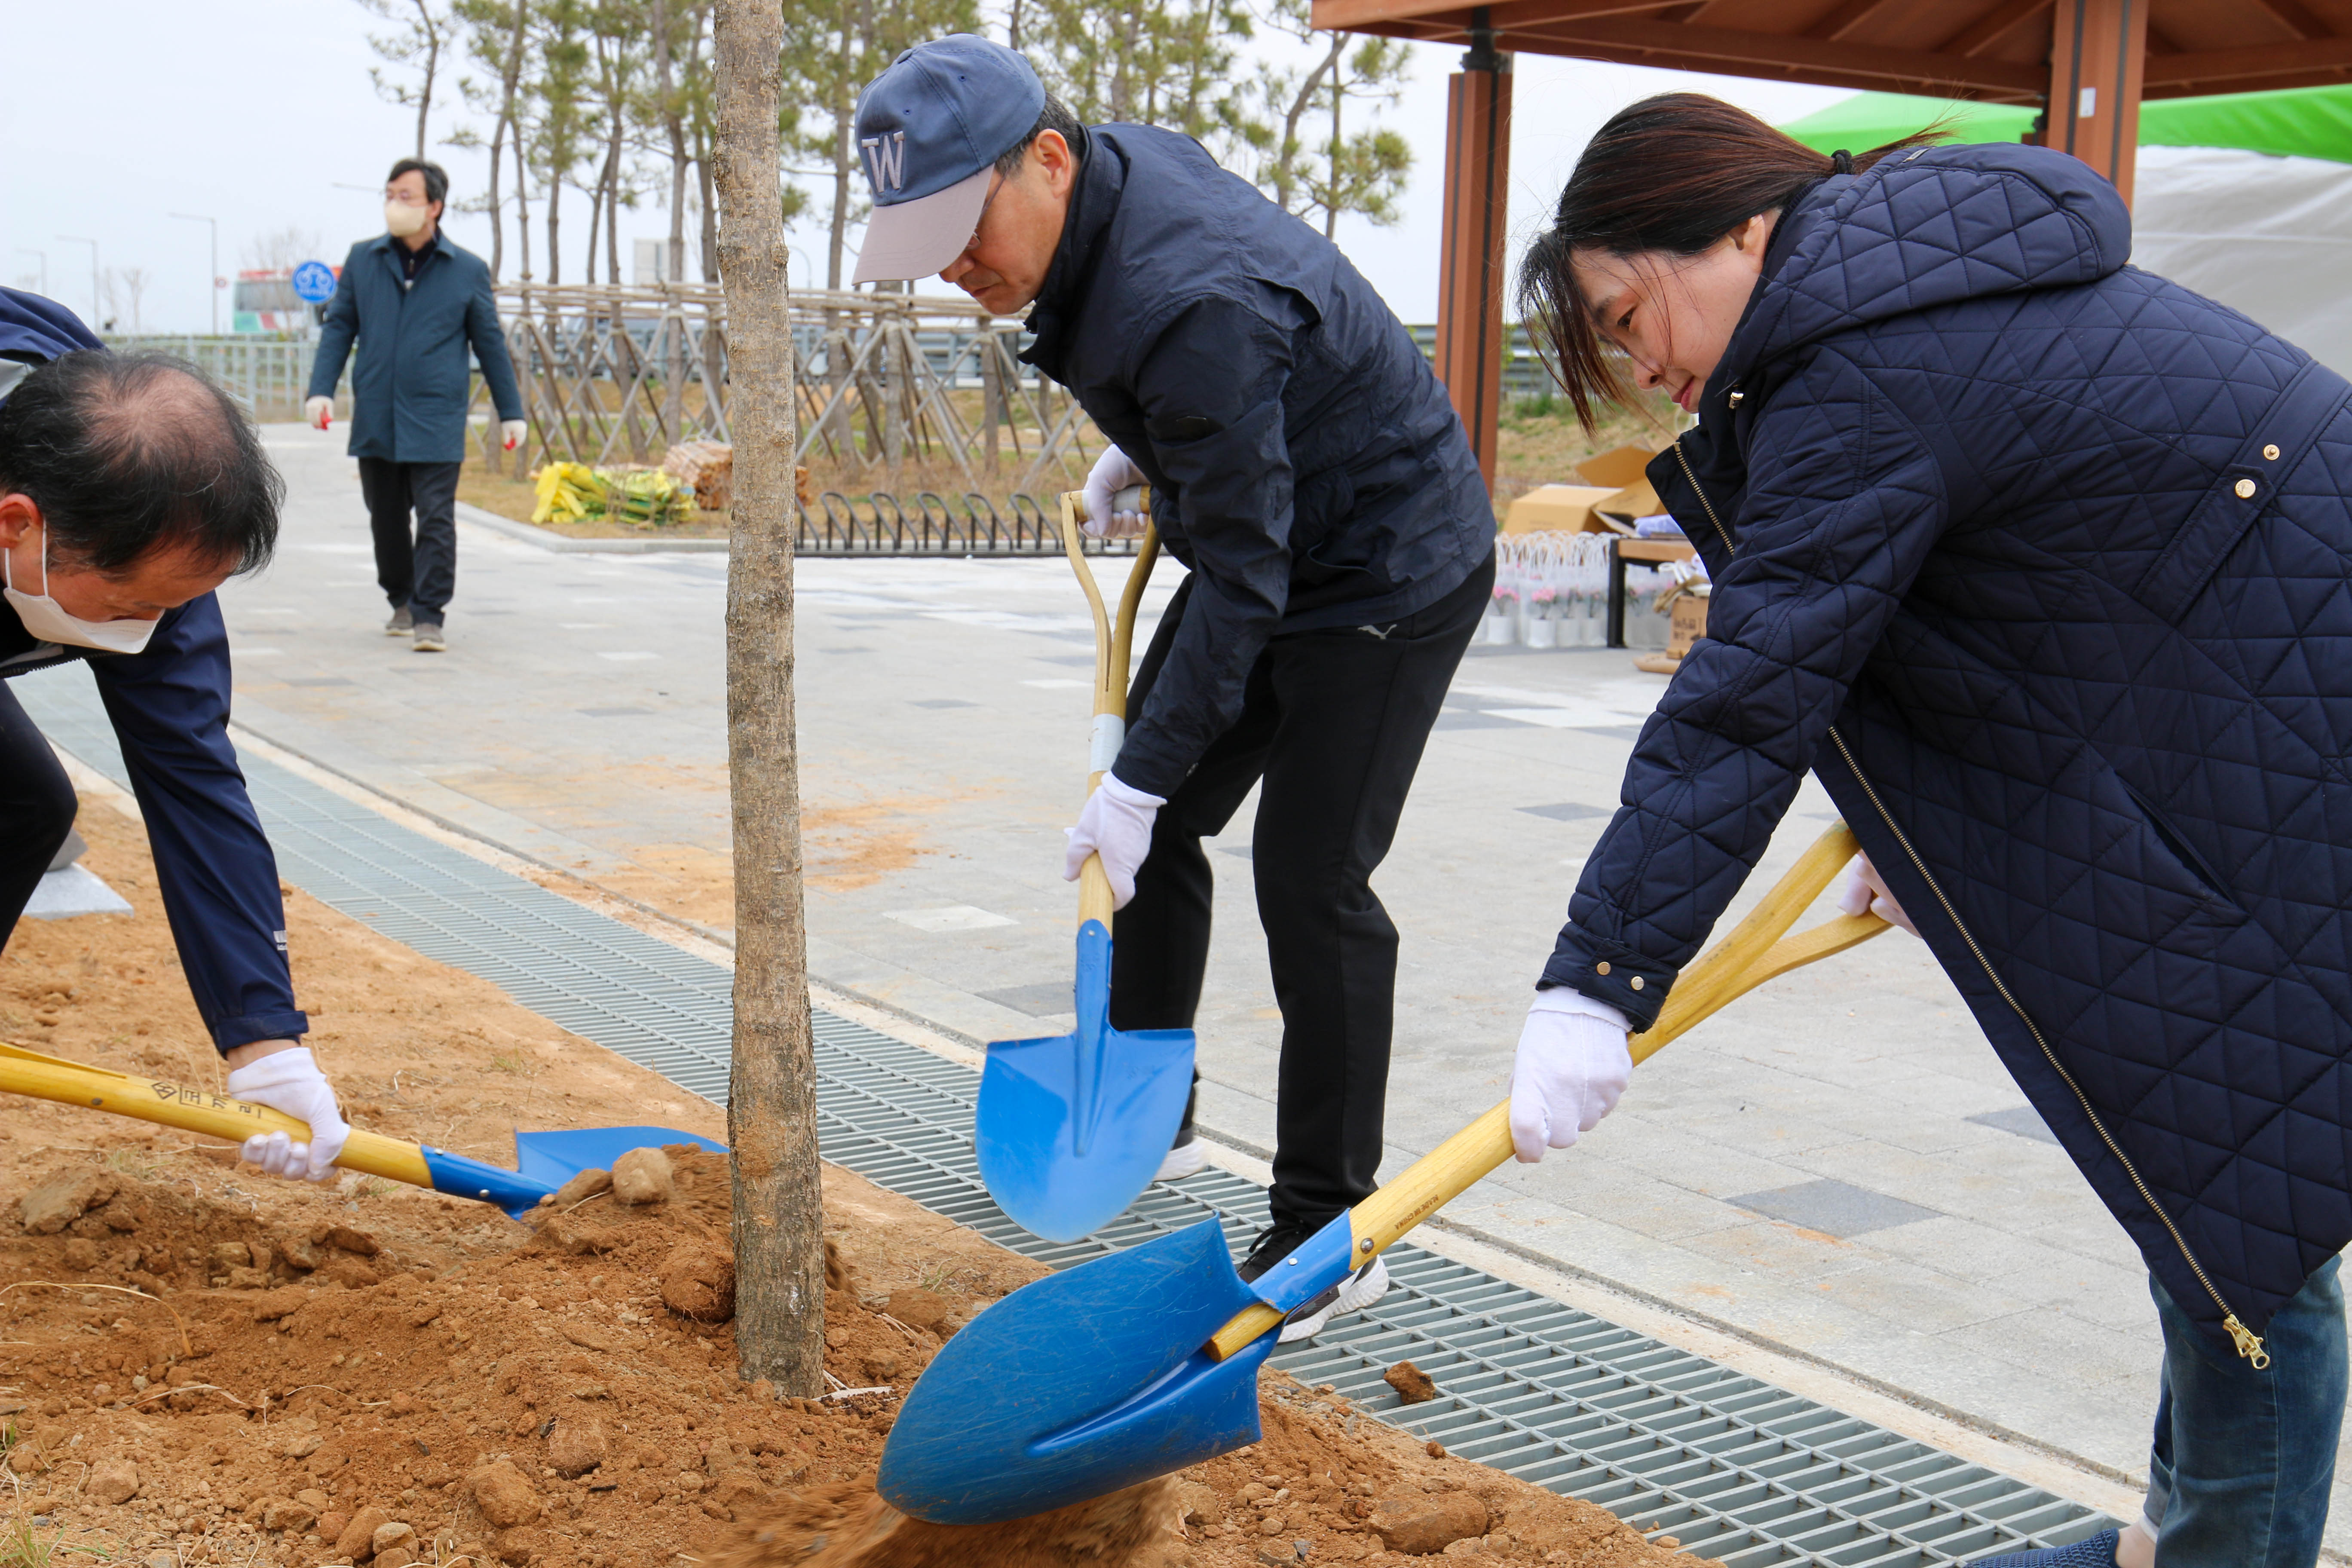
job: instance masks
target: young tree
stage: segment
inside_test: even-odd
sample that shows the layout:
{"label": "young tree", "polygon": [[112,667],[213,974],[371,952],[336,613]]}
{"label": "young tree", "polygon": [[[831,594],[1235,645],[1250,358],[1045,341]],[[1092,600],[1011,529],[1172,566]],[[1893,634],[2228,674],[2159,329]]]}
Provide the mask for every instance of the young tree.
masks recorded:
{"label": "young tree", "polygon": [[370,13],[395,24],[394,32],[369,37],[370,47],[384,60],[419,72],[419,79],[413,85],[387,80],[383,67],[371,67],[370,77],[379,95],[402,105],[414,105],[416,110],[415,158],[427,157],[427,126],[444,47],[451,31],[452,18],[446,7],[437,7],[428,0],[357,0]]}
{"label": "young tree", "polygon": [[128,317],[130,332],[136,336],[142,330],[142,302],[152,278],[146,268],[137,266],[121,268],[109,266],[103,270],[102,282],[103,314],[109,330],[113,330],[124,316]]}
{"label": "young tree", "polygon": [[1402,134],[1375,123],[1348,135],[1343,123],[1343,109],[1349,100],[1392,107],[1401,95],[1411,62],[1410,46],[1392,39],[1315,34],[1306,0],[1276,0],[1266,19],[1276,33],[1296,38],[1318,57],[1304,66],[1264,62],[1252,93],[1258,114],[1237,113],[1233,121],[1239,141],[1255,153],[1255,182],[1282,207],[1319,225],[1329,237],[1341,213],[1360,213],[1378,225],[1393,224],[1402,215],[1397,204],[1412,165],[1412,151]]}
{"label": "young tree", "polygon": [[1052,90],[1087,124],[1125,120],[1164,126],[1209,141],[1228,140],[1238,130],[1240,104],[1233,81],[1240,48],[1253,35],[1253,18],[1243,0],[1171,0],[1157,5],[1138,5],[1128,0],[1031,0],[1023,24],[1026,54]]}
{"label": "young tree", "polygon": [[[454,0],[453,16],[467,29],[467,47],[474,60],[492,74],[486,83],[460,77],[460,92],[471,108],[494,112],[494,125],[486,143],[472,127],[461,127],[447,139],[451,145],[488,147],[489,160],[487,189],[478,206],[490,216],[492,230],[491,278],[495,283],[502,275],[505,232],[501,179],[503,161],[518,111],[530,8],[530,0]],[[528,274],[526,216],[524,271]]]}
{"label": "young tree", "polygon": [[814,1058],[806,971],[793,692],[793,553],[795,530],[793,368],[780,180],[782,14],[777,0],[718,0],[715,33],[721,267],[729,329],[735,468],[727,616],[729,719],[737,936],[730,1120],[740,1375],[771,1382],[779,1394],[806,1398],[820,1393],[824,1353],[824,1272]]}
{"label": "young tree", "polygon": [[783,62],[792,79],[780,124],[786,147],[800,158],[814,160],[817,167],[794,171],[833,182],[828,226],[827,289],[842,288],[846,232],[866,211],[854,126],[856,102],[860,90],[907,47],[952,32],[979,29],[977,0],[894,0],[884,5],[873,0],[808,0],[789,8]]}
{"label": "young tree", "polygon": [[549,284],[560,284],[562,268],[561,224],[562,192],[586,153],[589,132],[585,100],[592,60],[585,16],[594,0],[541,0],[541,24],[536,39],[537,72],[532,97],[539,115],[532,130],[531,149],[546,191],[545,216]]}
{"label": "young tree", "polygon": [[252,237],[242,249],[242,266],[251,270],[286,271],[308,259],[323,259],[323,244],[319,232],[289,226]]}

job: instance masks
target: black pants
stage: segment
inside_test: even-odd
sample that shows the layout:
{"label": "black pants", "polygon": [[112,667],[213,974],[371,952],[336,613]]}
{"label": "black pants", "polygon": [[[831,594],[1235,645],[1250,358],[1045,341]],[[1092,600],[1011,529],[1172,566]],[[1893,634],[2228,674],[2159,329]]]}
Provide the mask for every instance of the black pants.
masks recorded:
{"label": "black pants", "polygon": [[37,885],[71,831],[78,809],[77,793],[43,735],[4,682],[0,682],[0,949],[5,947]]}
{"label": "black pants", "polygon": [[[407,605],[417,622],[441,623],[454,591],[456,549],[454,507],[461,463],[407,463],[362,457],[358,461],[364,500],[370,515],[380,585],[394,609]],[[415,521],[412,542],[411,514]]]}
{"label": "black pants", "polygon": [[[1117,915],[1110,1015],[1118,1029],[1192,1026],[1202,992],[1210,939],[1213,876],[1200,839],[1221,832],[1253,785],[1264,781],[1252,848],[1256,896],[1284,1028],[1278,1075],[1272,1212],[1276,1223],[1320,1224],[1371,1194],[1381,1158],[1399,935],[1369,882],[1389,848],[1441,701],[1492,595],[1492,560],[1438,603],[1387,627],[1305,633],[1274,638],[1251,671],[1242,713],[1158,812],[1150,854],[1138,874],[1136,898]],[[1140,716],[1189,598],[1189,578],[1165,613],[1129,692],[1129,722]]]}

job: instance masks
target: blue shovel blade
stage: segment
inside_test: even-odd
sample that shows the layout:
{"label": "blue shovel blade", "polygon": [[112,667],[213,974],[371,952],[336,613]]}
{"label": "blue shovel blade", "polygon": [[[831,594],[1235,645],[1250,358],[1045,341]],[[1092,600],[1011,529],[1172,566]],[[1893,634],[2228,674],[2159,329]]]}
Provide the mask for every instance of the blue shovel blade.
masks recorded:
{"label": "blue shovel blade", "polygon": [[609,1169],[619,1156],[632,1149],[687,1143],[723,1155],[726,1146],[682,1131],[656,1126],[627,1126],[515,1133],[520,1175],[557,1186],[583,1169]]}
{"label": "blue shovel blade", "polygon": [[882,1499],[904,1513],[942,1525],[992,1523],[1060,1508],[1245,1447],[1260,1437],[1255,1373],[1277,1342],[1271,1331],[1226,1362],[1213,1362],[1200,1347],[1256,1297],[1234,1272],[1219,1224],[1204,1223],[1038,1280],[1002,1300],[949,1341],[909,1393],[894,1423],[877,1479]]}
{"label": "blue shovel blade", "polygon": [[1110,938],[1100,923],[1089,920],[1079,929],[1074,997],[1078,1024],[1071,1035],[991,1043],[976,1110],[975,1145],[980,1171],[992,1197],[1021,1226],[1051,1241],[1074,1241],[1091,1234],[1124,1212],[1150,1183],[1180,1125],[1191,1089],[1195,1036],[1188,1028],[1119,1032],[1108,1025]]}
{"label": "blue shovel blade", "polygon": [[428,1145],[419,1146],[436,1192],[494,1204],[519,1219],[582,1169],[609,1168],[621,1153],[640,1147],[691,1142],[713,1152],[726,1153],[725,1146],[675,1129],[640,1126],[515,1133],[519,1169],[510,1171]]}

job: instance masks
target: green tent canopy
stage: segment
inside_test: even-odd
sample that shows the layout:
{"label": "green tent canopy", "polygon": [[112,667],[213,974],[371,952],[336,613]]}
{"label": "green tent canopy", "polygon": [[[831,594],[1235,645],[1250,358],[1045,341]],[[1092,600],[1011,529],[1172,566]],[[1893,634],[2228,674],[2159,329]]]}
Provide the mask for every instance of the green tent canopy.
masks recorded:
{"label": "green tent canopy", "polygon": [[[2352,85],[2153,100],[2141,105],[2139,142],[2142,146],[2220,147],[2352,163]],[[2036,113],[2032,108],[1865,91],[1780,127],[1795,139],[1825,153],[1843,149],[1857,153],[1900,139],[1943,118],[1953,141],[2016,142],[2030,129]]]}

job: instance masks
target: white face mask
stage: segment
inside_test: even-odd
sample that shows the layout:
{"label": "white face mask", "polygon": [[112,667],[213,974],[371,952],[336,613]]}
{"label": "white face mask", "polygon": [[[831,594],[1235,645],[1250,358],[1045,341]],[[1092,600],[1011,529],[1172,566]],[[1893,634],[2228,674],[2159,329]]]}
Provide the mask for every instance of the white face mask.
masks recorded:
{"label": "white face mask", "polygon": [[42,591],[38,595],[20,591],[13,583],[13,552],[0,551],[0,580],[5,580],[5,599],[16,611],[27,632],[44,643],[89,647],[116,654],[142,653],[156,628],[158,621],[135,619],[89,621],[70,615],[47,594],[47,528],[41,532]]}
{"label": "white face mask", "polygon": [[388,232],[394,237],[405,239],[421,233],[429,219],[428,204],[425,205],[413,205],[398,201],[386,201],[384,208],[385,220]]}

